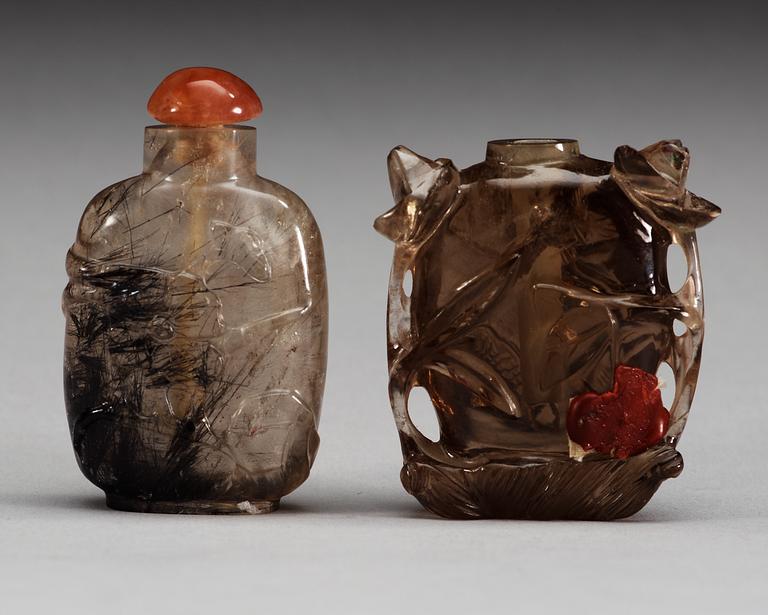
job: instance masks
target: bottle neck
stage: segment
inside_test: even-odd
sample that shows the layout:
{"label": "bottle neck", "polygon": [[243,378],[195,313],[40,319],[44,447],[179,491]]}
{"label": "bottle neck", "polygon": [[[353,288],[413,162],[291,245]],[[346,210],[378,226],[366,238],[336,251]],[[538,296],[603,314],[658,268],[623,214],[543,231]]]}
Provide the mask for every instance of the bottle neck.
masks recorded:
{"label": "bottle neck", "polygon": [[507,139],[488,142],[486,153],[486,162],[512,166],[542,165],[563,162],[576,157],[580,155],[579,145],[577,141],[572,139]]}
{"label": "bottle neck", "polygon": [[256,174],[256,128],[244,126],[193,127],[181,127],[165,125],[145,127],[144,154],[144,173],[161,176],[166,182],[198,182],[202,183],[232,181],[244,176]]}

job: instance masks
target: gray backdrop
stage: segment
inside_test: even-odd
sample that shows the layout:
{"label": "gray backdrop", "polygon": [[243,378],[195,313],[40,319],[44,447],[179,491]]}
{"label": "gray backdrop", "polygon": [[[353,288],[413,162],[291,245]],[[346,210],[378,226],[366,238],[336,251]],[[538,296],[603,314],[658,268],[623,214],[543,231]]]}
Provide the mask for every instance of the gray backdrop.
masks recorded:
{"label": "gray backdrop", "polygon": [[[2,9],[0,25],[0,153],[2,288],[0,323],[0,609],[4,612],[134,612],[196,613],[211,609],[378,613],[575,611],[645,613],[654,606],[694,613],[765,613],[768,530],[764,445],[766,434],[766,207],[766,14],[760,3],[609,2],[600,5],[583,2],[244,2],[15,3]],[[707,334],[699,389],[680,449],[688,466],[681,477],[665,484],[651,504],[631,521],[613,523],[447,522],[426,515],[399,485],[400,451],[386,396],[385,304],[392,245],[371,230],[373,217],[391,207],[384,158],[391,147],[402,143],[430,157],[449,156],[461,167],[482,160],[486,140],[511,137],[575,137],[591,156],[610,159],[617,144],[644,146],[661,138],[680,137],[694,152],[688,186],[724,208],[724,215],[699,233],[707,298]],[[319,455],[311,477],[274,515],[257,518],[182,518],[105,511],[101,493],[79,474],[69,442],[61,385],[63,262],[84,205],[98,189],[139,171],[146,98],[166,73],[187,65],[219,65],[248,80],[262,97],[266,111],[259,120],[259,172],[292,188],[310,204],[324,233],[331,298],[330,358]]]}

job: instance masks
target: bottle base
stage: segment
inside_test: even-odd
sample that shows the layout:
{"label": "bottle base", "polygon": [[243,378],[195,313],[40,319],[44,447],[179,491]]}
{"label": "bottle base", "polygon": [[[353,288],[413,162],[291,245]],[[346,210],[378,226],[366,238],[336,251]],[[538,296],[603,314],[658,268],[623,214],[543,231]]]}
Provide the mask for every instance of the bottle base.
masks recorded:
{"label": "bottle base", "polygon": [[202,500],[186,501],[154,501],[128,497],[112,494],[106,494],[106,506],[117,511],[169,514],[265,514],[273,512],[279,508],[280,500],[245,500],[237,502],[231,501]]}
{"label": "bottle base", "polygon": [[440,516],[453,519],[503,518],[510,519],[533,519],[610,520],[628,517],[639,511],[651,498],[663,480],[678,476],[683,468],[683,457],[670,445],[661,445],[624,460],[603,457],[583,460],[562,459],[524,464],[516,463],[492,462],[471,470],[440,463],[423,457],[407,460],[400,474],[405,489],[427,509]]}

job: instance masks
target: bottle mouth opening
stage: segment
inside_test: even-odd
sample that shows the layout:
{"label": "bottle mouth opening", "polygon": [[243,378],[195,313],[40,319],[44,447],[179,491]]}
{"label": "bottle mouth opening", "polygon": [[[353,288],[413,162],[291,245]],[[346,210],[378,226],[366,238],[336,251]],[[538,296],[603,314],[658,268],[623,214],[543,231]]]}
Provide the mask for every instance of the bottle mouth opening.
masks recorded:
{"label": "bottle mouth opening", "polygon": [[580,155],[579,145],[577,139],[563,138],[515,138],[511,139],[501,139],[489,141],[487,145],[486,160],[502,164],[517,165],[533,164],[537,163],[542,164],[549,162],[556,162]]}
{"label": "bottle mouth opening", "polygon": [[542,145],[573,144],[577,143],[577,140],[568,138],[558,139],[560,138],[515,138],[511,139],[502,139],[489,141],[489,144],[498,145],[527,145],[531,146]]}

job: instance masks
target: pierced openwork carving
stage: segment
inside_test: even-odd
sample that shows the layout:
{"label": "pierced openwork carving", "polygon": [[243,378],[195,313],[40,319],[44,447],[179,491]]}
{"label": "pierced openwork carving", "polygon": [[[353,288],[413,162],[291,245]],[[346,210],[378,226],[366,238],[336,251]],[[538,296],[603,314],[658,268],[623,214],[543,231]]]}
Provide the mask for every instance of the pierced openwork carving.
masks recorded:
{"label": "pierced openwork carving", "polygon": [[[400,146],[389,155],[389,175],[396,206],[376,220],[375,228],[396,244],[389,290],[388,325],[390,397],[404,452],[403,484],[429,509],[448,517],[614,518],[631,515],[646,503],[663,479],[680,473],[683,458],[674,450],[687,418],[697,379],[703,332],[702,288],[695,229],[719,215],[719,208],[684,189],[690,155],[679,141],[662,141],[639,151],[623,145],[616,150],[614,164],[582,156],[575,140],[522,139],[490,142],[485,161],[460,171],[447,159],[430,160]],[[428,440],[415,428],[408,415],[408,393],[418,385],[428,390],[440,425],[440,440]],[[681,288],[669,288],[666,254],[673,243],[683,248],[689,272]],[[664,409],[654,376],[664,362],[674,370],[674,402]],[[681,322],[686,327],[680,336],[674,332]]]}

